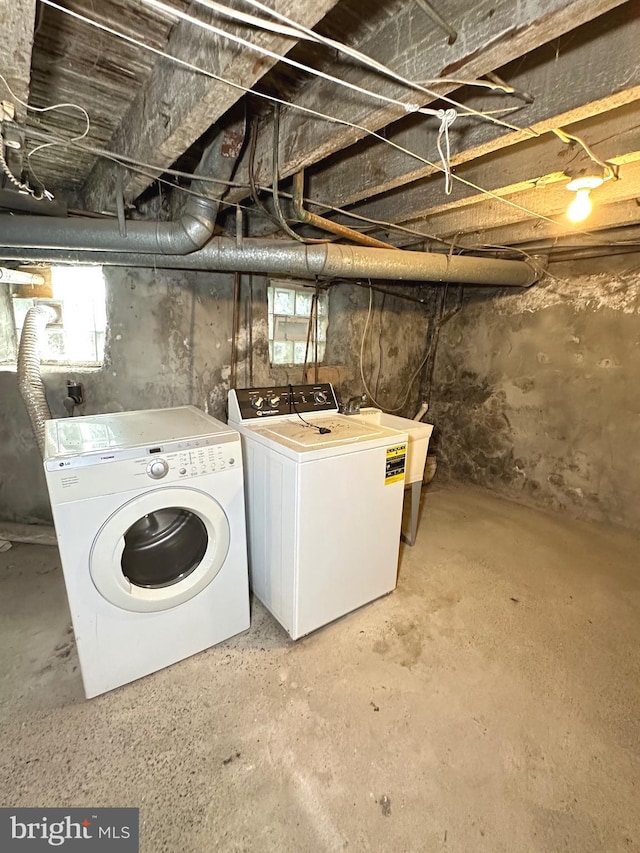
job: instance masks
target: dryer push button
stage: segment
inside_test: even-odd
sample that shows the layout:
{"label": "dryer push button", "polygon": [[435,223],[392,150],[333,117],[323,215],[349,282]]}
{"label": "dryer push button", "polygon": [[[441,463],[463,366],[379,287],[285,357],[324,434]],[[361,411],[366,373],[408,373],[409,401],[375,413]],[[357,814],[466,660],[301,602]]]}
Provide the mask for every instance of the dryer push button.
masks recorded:
{"label": "dryer push button", "polygon": [[169,470],[168,463],[162,459],[155,459],[149,463],[147,467],[147,473],[149,477],[158,480],[166,476]]}

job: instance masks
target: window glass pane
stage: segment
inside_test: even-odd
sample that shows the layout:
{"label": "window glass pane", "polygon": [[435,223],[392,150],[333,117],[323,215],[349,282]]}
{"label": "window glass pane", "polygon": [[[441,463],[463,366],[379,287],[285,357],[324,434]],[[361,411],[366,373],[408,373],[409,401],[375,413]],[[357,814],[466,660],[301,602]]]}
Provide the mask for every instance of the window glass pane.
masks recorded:
{"label": "window glass pane", "polygon": [[291,340],[293,341],[306,340],[307,334],[308,324],[306,320],[304,321],[281,317],[275,317],[275,329],[274,340]]}
{"label": "window glass pane", "polygon": [[[294,342],[294,364],[303,364],[305,360],[306,342]],[[313,358],[314,349],[312,343],[310,343],[307,357],[311,361]]]}
{"label": "window glass pane", "polygon": [[27,312],[35,303],[34,299],[17,298],[17,297],[12,300],[14,315],[16,330],[20,332]]}
{"label": "window glass pane", "polygon": [[279,364],[289,364],[293,363],[293,342],[289,341],[274,341],[273,348],[273,362]]}
{"label": "window glass pane", "polygon": [[64,332],[60,329],[47,327],[46,342],[43,348],[42,357],[45,359],[58,360],[65,354],[65,347]]}
{"label": "window glass pane", "polygon": [[310,315],[313,296],[313,292],[297,291],[295,303],[295,315],[308,317]]}
{"label": "window glass pane", "polygon": [[295,291],[276,288],[274,296],[274,314],[290,315],[294,315],[295,297]]}
{"label": "window glass pane", "polygon": [[59,363],[101,363],[103,358],[106,326],[105,284],[101,266],[83,267],[50,267],[53,299],[40,300],[33,298],[25,299],[13,296],[12,301],[16,333],[20,335],[28,309],[37,304],[55,304],[59,311],[61,321],[48,325],[42,355],[43,361]]}

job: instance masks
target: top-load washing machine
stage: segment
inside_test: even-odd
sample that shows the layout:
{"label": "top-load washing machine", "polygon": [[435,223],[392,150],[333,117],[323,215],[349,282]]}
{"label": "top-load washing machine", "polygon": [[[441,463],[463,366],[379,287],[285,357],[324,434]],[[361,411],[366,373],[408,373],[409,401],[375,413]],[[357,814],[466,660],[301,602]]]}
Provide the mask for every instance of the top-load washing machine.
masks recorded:
{"label": "top-load washing machine", "polygon": [[393,590],[396,585],[403,498],[407,435],[376,424],[364,423],[340,414],[331,384],[231,390],[229,397],[229,423],[238,429],[243,439],[250,572],[253,591],[294,640]]}
{"label": "top-load washing machine", "polygon": [[190,406],[169,409],[129,412],[47,421],[44,465],[85,690],[88,698],[158,670],[205,649],[250,627],[241,440],[235,430]]}

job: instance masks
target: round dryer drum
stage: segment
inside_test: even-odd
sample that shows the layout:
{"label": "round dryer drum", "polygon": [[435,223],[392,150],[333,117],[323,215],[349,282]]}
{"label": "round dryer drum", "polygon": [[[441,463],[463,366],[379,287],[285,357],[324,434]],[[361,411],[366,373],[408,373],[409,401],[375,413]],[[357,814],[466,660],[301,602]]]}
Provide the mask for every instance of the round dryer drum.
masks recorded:
{"label": "round dryer drum", "polygon": [[125,504],[109,517],[98,533],[92,547],[90,559],[90,571],[95,586],[105,599],[122,609],[139,612],[161,611],[181,604],[201,592],[216,576],[225,562],[230,542],[230,530],[227,516],[214,498],[200,491],[184,488],[167,488],[144,493]]}

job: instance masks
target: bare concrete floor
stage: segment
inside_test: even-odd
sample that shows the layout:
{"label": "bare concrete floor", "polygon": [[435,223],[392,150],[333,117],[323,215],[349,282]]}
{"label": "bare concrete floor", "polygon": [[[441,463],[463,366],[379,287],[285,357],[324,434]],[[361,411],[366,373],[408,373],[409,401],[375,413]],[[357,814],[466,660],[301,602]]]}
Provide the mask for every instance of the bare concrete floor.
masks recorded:
{"label": "bare concrete floor", "polygon": [[417,545],[402,550],[399,588],[394,594],[294,644],[257,603],[250,632],[160,673],[89,702],[83,700],[56,551],[39,546],[17,546],[0,557],[0,672],[2,679],[1,805],[47,806],[140,806],[142,851],[297,853],[324,851],[441,851],[541,851],[626,851],[640,849],[640,664],[640,539],[619,530],[575,522],[512,504],[475,488],[449,487],[426,491]]}

